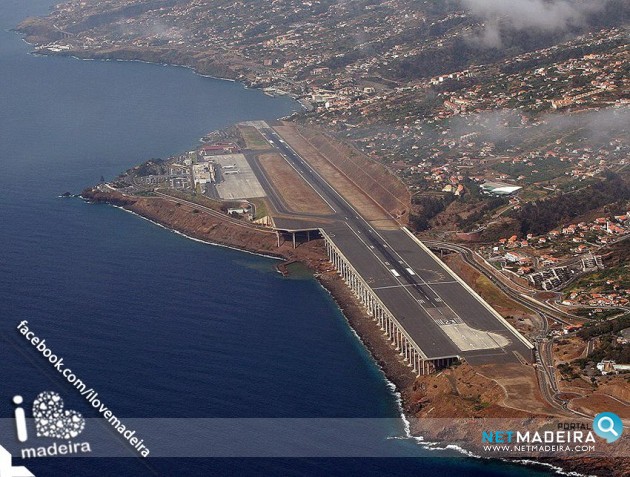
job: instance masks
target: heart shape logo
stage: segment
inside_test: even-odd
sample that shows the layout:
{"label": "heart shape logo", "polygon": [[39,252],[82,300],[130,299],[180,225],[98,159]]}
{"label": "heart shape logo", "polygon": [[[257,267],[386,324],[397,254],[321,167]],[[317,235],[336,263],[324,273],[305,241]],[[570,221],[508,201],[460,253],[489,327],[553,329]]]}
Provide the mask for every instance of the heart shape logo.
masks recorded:
{"label": "heart shape logo", "polygon": [[38,437],[47,437],[61,439],[69,439],[77,437],[83,430],[85,426],[85,421],[81,414],[73,410],[65,410],[63,400],[56,392],[44,391],[38,395],[34,401],[32,410],[36,426],[36,432]]}

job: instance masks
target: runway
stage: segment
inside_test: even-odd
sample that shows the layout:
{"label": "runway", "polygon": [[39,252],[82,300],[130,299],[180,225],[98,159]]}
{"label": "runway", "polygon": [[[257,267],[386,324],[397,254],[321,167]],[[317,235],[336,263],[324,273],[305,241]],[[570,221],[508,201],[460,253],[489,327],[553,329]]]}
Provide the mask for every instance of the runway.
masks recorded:
{"label": "runway", "polygon": [[[361,215],[271,127],[260,127],[260,131],[270,144],[275,147],[304,180],[309,183],[335,213],[324,222],[315,217],[287,222],[295,227],[300,224],[323,229],[330,238],[418,345],[429,359],[459,356],[474,362],[486,362],[532,360],[531,345],[456,275],[404,228],[375,227]],[[271,200],[286,211],[269,181],[261,180],[262,184]]]}

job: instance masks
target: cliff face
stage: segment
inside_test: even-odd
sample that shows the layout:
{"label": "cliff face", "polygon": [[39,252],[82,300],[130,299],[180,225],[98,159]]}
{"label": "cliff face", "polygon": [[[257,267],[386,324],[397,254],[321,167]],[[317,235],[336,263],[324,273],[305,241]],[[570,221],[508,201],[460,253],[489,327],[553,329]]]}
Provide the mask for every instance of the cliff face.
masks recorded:
{"label": "cliff face", "polygon": [[301,244],[296,249],[292,249],[292,244],[281,241],[281,246],[277,247],[277,238],[274,232],[260,229],[245,223],[241,224],[222,217],[208,214],[190,205],[173,200],[157,197],[135,197],[127,196],[115,191],[105,192],[95,189],[86,189],[80,195],[89,202],[115,205],[138,214],[152,221],[196,239],[262,254],[283,258],[289,261],[294,260],[302,261],[312,268],[317,268],[318,264],[327,259],[321,241],[313,241]]}
{"label": "cliff face", "polygon": [[48,21],[46,19],[34,17],[30,17],[21,22],[17,27],[16,30],[24,34],[26,41],[32,44],[45,44],[54,42],[63,39],[63,34],[60,30],[55,30],[52,24]]}
{"label": "cliff face", "polygon": [[90,202],[95,203],[109,204],[122,207],[126,207],[131,206],[137,202],[137,199],[115,192],[107,192],[109,193],[102,192],[96,189],[86,189],[81,193],[81,197]]}

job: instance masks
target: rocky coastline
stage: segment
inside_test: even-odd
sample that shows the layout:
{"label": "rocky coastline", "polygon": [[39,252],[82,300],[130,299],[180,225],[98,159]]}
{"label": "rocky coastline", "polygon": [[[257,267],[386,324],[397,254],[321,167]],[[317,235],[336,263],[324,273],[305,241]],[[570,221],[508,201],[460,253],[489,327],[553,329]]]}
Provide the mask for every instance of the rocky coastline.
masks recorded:
{"label": "rocky coastline", "polygon": [[[130,197],[114,191],[103,191],[96,188],[88,188],[81,193],[82,199],[93,204],[107,204],[127,210],[164,227],[197,240],[282,259],[282,263],[276,267],[283,275],[288,273],[286,265],[297,262],[302,263],[312,271],[319,282],[332,296],[352,328],[399,394],[402,413],[405,419],[433,417],[442,419],[455,418],[453,412],[462,411],[461,418],[479,418],[484,419],[501,417],[515,419],[525,423],[534,418],[543,416],[517,410],[501,405],[502,392],[495,382],[489,379],[479,380],[472,368],[464,363],[451,372],[428,376],[416,377],[397,352],[384,337],[383,332],[371,318],[337,273],[331,270],[322,241],[316,240],[301,244],[295,249],[288,243],[282,243],[278,249],[276,235],[249,227],[241,227],[221,218],[197,212],[191,205],[156,197]],[[546,458],[525,461],[528,465],[547,465],[564,472],[572,472],[578,475],[623,475],[630,464],[627,458],[615,465],[613,460],[581,457],[571,458]],[[473,441],[477,426],[473,425],[453,433],[452,427],[415,426],[412,420],[409,433],[437,445],[453,445],[465,452],[477,453],[473,446],[469,445]],[[494,396],[495,403],[483,409],[460,407],[470,401],[469,396],[456,396],[449,392],[448,388],[453,380],[485,389],[489,396]],[[445,395],[445,399],[437,398],[438,393]]]}
{"label": "rocky coastline", "polygon": [[229,58],[218,52],[213,52],[205,50],[201,51],[185,47],[116,47],[95,49],[75,48],[60,49],[50,45],[64,38],[63,34],[42,18],[28,18],[19,24],[14,30],[24,36],[24,41],[35,47],[34,53],[40,55],[73,57],[86,60],[121,61],[135,61],[153,64],[174,66],[188,68],[200,75],[224,80],[237,81],[249,88],[259,88],[272,85],[260,85],[255,82],[256,69],[235,58]]}
{"label": "rocky coastline", "polygon": [[[506,416],[526,419],[533,416],[525,412],[516,412],[500,404],[500,390],[494,381],[476,378],[475,386],[487,389],[486,395],[497,398],[489,407],[477,410],[475,402],[469,403],[470,396],[451,396],[439,400],[434,396],[438,392],[450,392],[449,381],[471,379],[471,369],[464,364],[448,375],[416,377],[401,359],[399,355],[383,337],[383,333],[366,314],[363,308],[338,275],[330,270],[324,248],[320,240],[302,244],[294,250],[288,243],[277,247],[276,235],[253,227],[240,227],[228,221],[205,215],[189,205],[161,198],[126,196],[116,192],[105,192],[95,189],[86,189],[81,195],[86,201],[97,204],[109,204],[132,212],[164,227],[198,240],[281,259],[285,261],[276,268],[282,273],[286,273],[286,263],[303,262],[315,275],[319,282],[333,297],[351,326],[390,381],[395,385],[401,397],[401,405],[406,416],[426,417],[430,411],[439,416],[492,417]],[[35,53],[40,54],[104,60],[137,61],[186,67],[201,75],[238,81],[249,87],[258,87],[247,65],[234,63],[232,59],[190,49],[156,48],[115,48],[99,50],[73,49],[56,51],[39,47]],[[627,458],[622,462],[597,458],[577,458],[540,459],[540,461],[562,468],[566,472],[600,475],[624,475],[630,466]],[[49,26],[32,19],[17,27],[28,43],[41,46],[57,40],[60,33]],[[455,442],[463,448],[471,433],[469,429],[457,435],[425,434],[425,440],[449,443]],[[432,395],[431,388],[437,390]]]}

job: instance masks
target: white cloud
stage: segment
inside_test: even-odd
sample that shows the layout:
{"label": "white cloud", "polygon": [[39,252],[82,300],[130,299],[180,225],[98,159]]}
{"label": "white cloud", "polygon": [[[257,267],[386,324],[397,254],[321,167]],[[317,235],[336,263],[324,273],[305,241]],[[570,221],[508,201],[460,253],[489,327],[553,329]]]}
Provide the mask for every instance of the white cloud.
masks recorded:
{"label": "white cloud", "polygon": [[608,0],[594,1],[566,0],[461,0],[463,6],[473,14],[484,21],[484,30],[477,40],[486,46],[500,47],[501,43],[499,21],[504,25],[515,30],[534,29],[550,32],[567,30],[571,26],[582,24],[586,16],[600,10]]}

